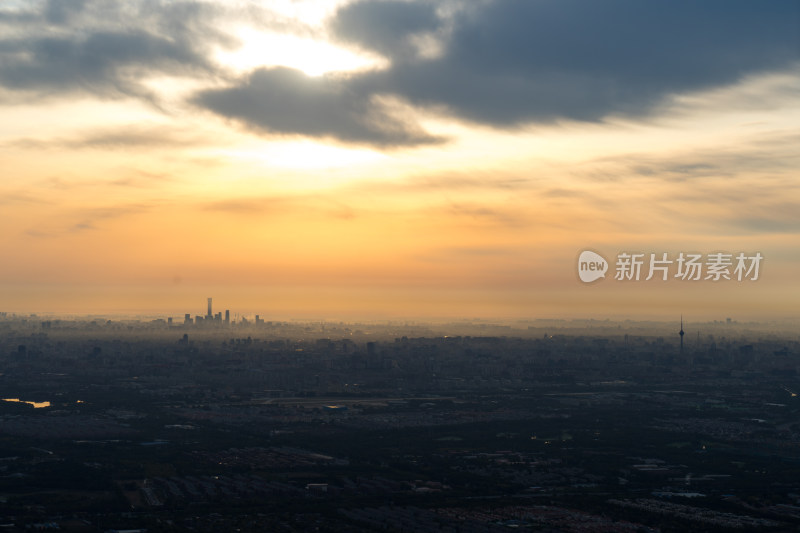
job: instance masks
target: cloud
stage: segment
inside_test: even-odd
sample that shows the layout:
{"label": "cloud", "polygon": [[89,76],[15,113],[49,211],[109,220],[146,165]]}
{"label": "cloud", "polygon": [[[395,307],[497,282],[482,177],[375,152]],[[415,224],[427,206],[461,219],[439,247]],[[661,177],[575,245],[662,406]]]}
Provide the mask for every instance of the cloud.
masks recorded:
{"label": "cloud", "polygon": [[152,124],[129,124],[107,128],[95,129],[77,134],[73,137],[42,138],[28,137],[8,141],[3,145],[25,149],[41,149],[52,148],[73,150],[78,149],[97,149],[104,150],[121,149],[125,150],[161,148],[170,149],[207,143],[208,139],[201,138],[196,133],[169,126]]}
{"label": "cloud", "polygon": [[401,58],[415,55],[418,48],[412,39],[416,36],[436,31],[440,27],[441,23],[431,3],[418,3],[403,1],[384,1],[380,2],[358,2],[346,5],[338,11],[331,23],[330,29],[338,40],[376,51],[388,57]]}
{"label": "cloud", "polygon": [[[528,124],[570,120],[599,122],[612,115],[640,117],[657,111],[673,95],[733,84],[749,74],[785,69],[799,60],[796,22],[800,8],[795,2],[780,0],[762,5],[736,0],[641,2],[637,0],[610,0],[602,3],[571,0],[528,2],[508,0],[463,4],[445,17],[434,9],[434,3],[368,0],[344,5],[331,20],[328,27],[336,40],[381,53],[391,59],[390,67],[337,77],[309,78],[288,69],[262,69],[226,89],[207,91],[195,98],[197,104],[258,131],[334,138],[346,142],[385,145],[414,145],[440,141],[411,122],[396,119],[375,106],[376,98],[391,98],[463,120],[506,129]],[[436,35],[442,50],[431,56],[420,54],[414,39],[422,35]]]}
{"label": "cloud", "polygon": [[559,199],[567,199],[586,198],[591,196],[586,192],[575,189],[561,188],[550,188],[539,193],[541,197]]}
{"label": "cloud", "polygon": [[266,214],[286,210],[286,199],[278,197],[262,197],[260,198],[236,198],[217,201],[203,205],[202,209],[209,211],[240,215]]}
{"label": "cloud", "polygon": [[174,181],[174,179],[169,173],[158,173],[148,172],[140,169],[132,168],[125,168],[124,170],[128,175],[115,179],[109,183],[114,186],[125,187],[134,187],[143,188],[152,187],[162,182]]}
{"label": "cloud", "polygon": [[106,98],[124,95],[153,99],[153,95],[142,83],[149,75],[164,75],[207,76],[215,70],[210,58],[213,45],[229,43],[231,38],[215,29],[213,22],[220,12],[211,4],[196,2],[154,2],[145,0],[122,2],[107,0],[54,0],[36,3],[26,10],[0,11],[0,87],[14,91],[22,91],[28,96],[61,96],[78,92],[91,94]]}
{"label": "cloud", "polygon": [[89,230],[95,230],[97,229],[92,222],[88,221],[84,221],[86,222],[81,222],[74,225],[71,230],[74,232],[77,232]]}
{"label": "cloud", "polygon": [[45,19],[52,24],[63,24],[71,20],[74,15],[81,13],[86,6],[87,0],[48,0],[44,5],[43,12]]}
{"label": "cloud", "polygon": [[41,239],[54,238],[56,235],[50,232],[33,229],[29,229],[22,232],[27,236]]}
{"label": "cloud", "polygon": [[68,231],[75,233],[75,232],[92,231],[101,229],[100,224],[108,221],[141,214],[151,210],[151,206],[143,204],[126,204],[107,207],[92,208],[80,210],[78,214],[82,215],[79,221],[71,226]]}
{"label": "cloud", "polygon": [[699,3],[682,0],[671,2],[640,2],[636,0],[532,2],[497,0],[477,9],[457,13],[453,31],[442,56],[429,61],[396,61],[389,70],[369,73],[353,81],[363,90],[394,93],[419,106],[445,106],[453,115],[471,121],[500,126],[567,119],[597,121],[611,114],[641,115],[648,112],[667,95],[733,83],[748,73],[783,68],[799,59],[797,37],[798,3],[780,0],[763,6],[741,1],[718,0]]}
{"label": "cloud", "polygon": [[140,204],[123,204],[107,207],[101,207],[82,210],[89,220],[100,220],[117,219],[117,218],[140,214],[148,211],[154,206],[138,203]]}
{"label": "cloud", "polygon": [[426,133],[411,119],[389,105],[367,94],[359,94],[350,87],[347,78],[333,76],[311,77],[297,70],[284,67],[258,69],[242,82],[233,87],[203,91],[195,97],[195,103],[228,118],[236,120],[261,133],[293,134],[336,139],[347,142],[390,147],[436,143],[442,140]]}
{"label": "cloud", "polygon": [[761,217],[736,218],[731,221],[738,227],[743,229],[751,233],[762,234],[785,233],[796,234],[800,233],[800,220],[797,216],[783,217],[777,217],[773,215]]}
{"label": "cloud", "polygon": [[447,214],[463,221],[467,220],[477,225],[497,226],[506,228],[527,226],[530,222],[529,217],[524,213],[520,213],[513,209],[508,205],[498,206],[486,204],[470,203],[451,203],[446,209]]}
{"label": "cloud", "polygon": [[215,50],[234,47],[237,39],[225,31],[233,21],[281,31],[311,31],[299,21],[295,27],[258,5],[220,2],[135,0],[47,0],[15,8],[0,8],[0,89],[7,98],[40,98],[84,93],[103,98],[134,97],[158,103],[158,96],[145,82],[157,76],[184,76],[195,82],[217,84],[190,97],[190,102],[263,135],[299,135],[386,148],[440,143],[446,140],[426,131],[414,116],[427,111],[507,130],[530,124],[569,120],[598,122],[612,116],[640,117],[663,110],[664,103],[679,95],[728,86],[755,74],[785,70],[799,62],[797,28],[800,6],[793,0],[775,0],[757,5],[745,0],[670,1],[608,0],[601,2],[570,0],[523,2],[516,0],[469,1],[463,0],[430,1],[366,0],[347,3],[329,19],[326,31],[335,42],[378,53],[389,59],[387,68],[313,78],[287,67],[260,68],[239,79],[215,60]]}
{"label": "cloud", "polygon": [[140,215],[151,211],[155,205],[140,203],[128,203],[107,206],[75,209],[64,215],[59,215],[51,220],[47,229],[37,228],[28,228],[23,231],[24,235],[40,238],[58,237],[66,234],[105,229],[106,223],[112,221],[128,217]]}
{"label": "cloud", "polygon": [[4,192],[0,196],[0,205],[29,204],[48,204],[51,202],[41,197],[28,193],[18,192]]}
{"label": "cloud", "polygon": [[356,219],[359,214],[357,210],[350,206],[331,197],[311,194],[312,195],[270,196],[239,198],[231,198],[203,204],[198,207],[202,210],[223,214],[249,217],[256,216],[292,215],[301,212],[306,216],[320,216],[324,218],[348,221]]}
{"label": "cloud", "polygon": [[[178,43],[139,31],[129,32],[99,32],[77,38],[45,37],[4,42],[7,58],[0,67],[0,81],[6,88],[18,90],[30,90],[43,94],[85,91],[108,97],[122,94],[145,96],[150,92],[139,83],[144,73],[174,73],[201,66],[204,62],[203,58],[183,43]],[[127,67],[141,71],[132,74],[124,71]]]}
{"label": "cloud", "polygon": [[449,193],[462,191],[467,192],[519,191],[529,189],[534,186],[536,180],[530,178],[504,174],[496,170],[489,172],[471,169],[467,172],[441,172],[409,177],[399,181],[375,180],[354,183],[350,187],[351,192],[374,192],[396,194],[436,193],[445,192]]}
{"label": "cloud", "polygon": [[496,257],[504,259],[518,255],[520,252],[520,248],[489,246],[471,246],[469,247],[453,247],[442,250],[445,254],[459,258],[461,261],[464,258],[488,257],[492,258]]}
{"label": "cloud", "polygon": [[[634,154],[624,154],[597,160],[599,164],[620,165],[619,174],[623,176],[654,176],[663,181],[682,182],[692,180],[720,178],[739,179],[758,173],[763,180],[768,176],[794,176],[797,158],[796,152],[797,136],[793,134],[776,134],[770,135],[752,136],[746,144],[733,150],[728,146],[689,150],[673,153],[666,156]],[[774,141],[768,145],[759,141],[759,137],[768,137]]]}

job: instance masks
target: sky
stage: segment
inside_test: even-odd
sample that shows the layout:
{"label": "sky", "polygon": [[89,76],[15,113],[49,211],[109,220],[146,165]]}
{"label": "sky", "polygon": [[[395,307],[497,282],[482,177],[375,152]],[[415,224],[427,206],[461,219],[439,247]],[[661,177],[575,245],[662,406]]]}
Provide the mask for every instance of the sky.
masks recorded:
{"label": "sky", "polygon": [[[215,310],[274,319],[520,319],[558,317],[773,320],[800,318],[800,7],[796,1],[682,0],[453,0],[269,1],[50,0],[2,2],[0,17],[0,311],[16,313],[204,315],[206,298],[214,297]],[[578,258],[583,250],[595,251],[607,263],[605,278],[582,282]],[[622,275],[620,254],[644,254],[640,280]],[[682,279],[679,255],[700,255],[701,279]],[[718,253],[728,260],[725,279],[706,278]],[[667,253],[668,271],[647,280],[650,261]],[[737,255],[760,268],[737,280]]]}

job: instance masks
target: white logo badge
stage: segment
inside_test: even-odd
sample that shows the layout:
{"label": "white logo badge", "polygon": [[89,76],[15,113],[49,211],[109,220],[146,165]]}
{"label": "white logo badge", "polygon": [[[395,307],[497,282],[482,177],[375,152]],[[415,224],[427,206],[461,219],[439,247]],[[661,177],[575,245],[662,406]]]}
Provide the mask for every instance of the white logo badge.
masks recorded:
{"label": "white logo badge", "polygon": [[596,281],[597,279],[604,278],[608,268],[608,262],[600,255],[590,250],[586,250],[580,253],[578,261],[578,273],[581,281],[588,283]]}

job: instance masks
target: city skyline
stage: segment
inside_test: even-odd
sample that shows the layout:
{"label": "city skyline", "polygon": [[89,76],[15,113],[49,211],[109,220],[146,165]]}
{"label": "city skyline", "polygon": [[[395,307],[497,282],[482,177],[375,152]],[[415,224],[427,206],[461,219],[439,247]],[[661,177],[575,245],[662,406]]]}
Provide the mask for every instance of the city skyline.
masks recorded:
{"label": "city skyline", "polygon": [[[279,1],[270,3],[89,1],[81,2],[6,2],[0,10],[0,152],[6,176],[0,185],[0,310],[14,313],[182,315],[211,293],[229,309],[281,319],[412,319],[481,318],[499,320],[553,317],[672,319],[684,312],[697,321],[798,319],[800,232],[797,143],[800,112],[797,3],[779,0],[762,6],[736,1],[642,3],[629,1],[536,3],[439,1]],[[731,254],[730,280],[661,278],[614,280],[619,254],[667,255],[674,270],[679,256]],[[604,279],[583,284],[578,277],[578,255],[592,249],[610,263]],[[735,279],[736,254],[762,258],[758,280]]]}

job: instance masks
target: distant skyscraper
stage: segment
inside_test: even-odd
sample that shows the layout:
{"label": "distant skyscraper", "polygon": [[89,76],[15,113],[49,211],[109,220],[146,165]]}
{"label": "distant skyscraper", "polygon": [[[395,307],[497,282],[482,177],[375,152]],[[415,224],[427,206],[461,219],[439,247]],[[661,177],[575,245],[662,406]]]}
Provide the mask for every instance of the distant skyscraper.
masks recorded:
{"label": "distant skyscraper", "polygon": [[227,310],[225,312],[225,318],[224,320],[225,324],[229,324],[230,322],[230,312],[231,311]]}
{"label": "distant skyscraper", "polygon": [[213,318],[212,311],[212,298],[208,298],[208,308],[207,317],[209,318]]}
{"label": "distant skyscraper", "polygon": [[684,337],[685,333],[683,329],[683,325],[682,316],[681,314],[680,332],[679,330],[680,340],[680,353],[683,354],[684,348]]}

